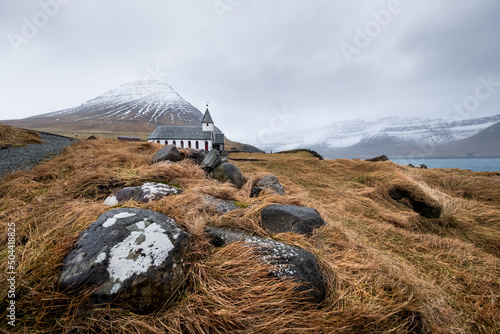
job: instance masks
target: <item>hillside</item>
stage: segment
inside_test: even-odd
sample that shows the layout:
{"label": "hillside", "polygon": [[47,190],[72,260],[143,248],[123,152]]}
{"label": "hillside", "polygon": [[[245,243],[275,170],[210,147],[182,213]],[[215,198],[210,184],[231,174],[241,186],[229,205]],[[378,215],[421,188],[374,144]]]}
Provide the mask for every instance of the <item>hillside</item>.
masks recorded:
{"label": "hillside", "polygon": [[[500,327],[500,225],[500,173],[478,173],[456,170],[418,170],[386,162],[374,163],[351,160],[319,160],[311,155],[231,153],[229,160],[241,168],[248,181],[240,190],[205,177],[199,167],[187,161],[169,165],[150,165],[152,156],[162,146],[146,143],[128,143],[105,140],[78,142],[61,155],[28,171],[19,171],[6,176],[0,186],[0,221],[16,223],[16,279],[19,285],[16,297],[17,324],[13,331],[22,333],[71,331],[78,332],[137,333],[223,333],[234,332],[257,333],[372,333],[376,332],[443,333],[493,333]],[[124,206],[150,209],[165,214],[179,222],[198,242],[189,252],[189,278],[178,298],[168,301],[161,312],[141,316],[116,307],[86,309],[84,295],[72,296],[58,289],[57,280],[63,259],[73,247],[78,234],[110,208],[101,203],[116,188],[141,184],[147,181],[157,181],[179,185],[183,190],[182,194],[149,203],[128,202]],[[252,274],[259,265],[237,246],[221,248],[211,246],[202,231],[206,225],[236,227],[310,250],[318,259],[328,293],[326,300],[318,306],[302,300],[285,284],[274,281],[268,275]],[[270,234],[259,227],[259,211],[271,203],[303,205],[317,209],[328,224],[309,237],[295,234]],[[284,186],[287,196],[264,194],[257,198],[249,197],[251,186],[266,173],[274,173]],[[237,200],[241,208],[221,216],[203,209],[200,199],[207,194]],[[441,209],[439,218],[426,218],[417,212],[420,202],[432,203]],[[7,245],[5,237],[1,242],[1,270],[7,272]],[[6,317],[7,284],[1,284],[2,318]],[[396,200],[399,193],[421,201]],[[2,223],[0,231],[6,233],[7,225]]]}
{"label": "hillside", "polygon": [[40,135],[34,131],[25,130],[6,125],[0,124],[0,148],[16,147],[23,146],[27,144],[34,144],[41,143]]}
{"label": "hillside", "polygon": [[478,157],[500,157],[500,122],[499,122],[466,139],[455,141],[437,146],[431,156],[440,157]]}

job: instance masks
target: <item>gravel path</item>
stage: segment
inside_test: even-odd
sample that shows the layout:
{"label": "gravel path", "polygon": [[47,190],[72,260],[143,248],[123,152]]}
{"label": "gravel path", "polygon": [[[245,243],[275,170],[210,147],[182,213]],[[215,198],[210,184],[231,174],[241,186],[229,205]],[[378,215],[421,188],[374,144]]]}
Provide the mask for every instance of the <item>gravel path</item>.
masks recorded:
{"label": "gravel path", "polygon": [[23,147],[14,147],[0,150],[0,178],[6,174],[15,171],[23,169],[32,169],[39,161],[47,160],[61,153],[67,147],[73,144],[76,140],[72,138],[41,132],[39,132],[43,143],[41,144],[29,144]]}

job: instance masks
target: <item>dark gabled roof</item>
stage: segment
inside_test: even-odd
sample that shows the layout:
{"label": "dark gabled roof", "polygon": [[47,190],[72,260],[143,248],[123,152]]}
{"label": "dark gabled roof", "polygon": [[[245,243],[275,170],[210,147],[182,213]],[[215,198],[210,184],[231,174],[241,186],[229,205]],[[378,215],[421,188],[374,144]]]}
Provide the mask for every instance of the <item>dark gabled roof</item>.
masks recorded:
{"label": "dark gabled roof", "polygon": [[224,134],[220,133],[216,133],[215,135],[215,139],[214,143],[217,144],[224,144]]}
{"label": "dark gabled roof", "polygon": [[203,117],[201,123],[214,123],[209,111],[208,108],[207,108]]}
{"label": "dark gabled roof", "polygon": [[175,139],[208,140],[212,140],[212,132],[206,131],[202,131],[201,126],[158,126],[152,133],[149,137],[148,140],[165,139]]}

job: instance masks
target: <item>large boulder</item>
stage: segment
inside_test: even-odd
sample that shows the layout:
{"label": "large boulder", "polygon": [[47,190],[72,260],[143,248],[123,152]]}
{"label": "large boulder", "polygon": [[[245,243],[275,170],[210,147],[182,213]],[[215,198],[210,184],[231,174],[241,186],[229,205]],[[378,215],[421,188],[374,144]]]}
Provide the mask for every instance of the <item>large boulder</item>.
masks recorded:
{"label": "large boulder", "polygon": [[263,209],[261,212],[262,227],[267,230],[274,233],[278,233],[295,232],[299,234],[310,234],[313,230],[326,224],[318,212],[314,209],[306,207],[291,205],[272,205]]}
{"label": "large boulder", "polygon": [[146,203],[154,200],[158,200],[164,197],[177,194],[181,194],[182,190],[178,188],[160,183],[150,182],[137,187],[128,187],[114,191],[111,195],[106,198],[104,202],[105,205],[113,206],[131,200],[133,200]]}
{"label": "large boulder", "polygon": [[214,178],[221,182],[225,182],[228,181],[232,184],[239,189],[244,185],[245,181],[244,177],[238,167],[232,164],[227,163],[223,163],[215,168],[213,172]]}
{"label": "large boulder", "polygon": [[238,209],[233,200],[230,200],[218,198],[210,195],[204,196],[204,200],[206,204],[206,209],[211,210],[213,209],[216,213],[223,214]]}
{"label": "large boulder", "polygon": [[270,273],[273,277],[280,277],[286,279],[290,279],[302,285],[296,290],[301,291],[308,291],[307,295],[315,302],[321,302],[325,296],[325,289],[323,279],[315,256],[311,253],[299,247],[290,245],[276,241],[249,235],[243,232],[217,228],[207,227],[206,232],[211,239],[214,245],[220,247],[238,241],[242,241],[249,247],[254,248],[261,260],[275,267],[275,270]]}
{"label": "large boulder", "polygon": [[59,281],[62,288],[74,293],[86,289],[93,291],[88,300],[90,304],[116,303],[137,313],[144,314],[152,312],[161,307],[165,301],[170,299],[185,279],[186,272],[182,256],[191,237],[179,227],[175,221],[164,215],[148,210],[132,208],[121,208],[108,211],[102,215],[80,235],[75,249],[64,259]]}
{"label": "large boulder", "polygon": [[281,195],[285,195],[285,192],[283,187],[276,176],[271,174],[270,174],[268,175],[267,175],[255,184],[256,189],[257,188],[268,189],[272,192]]}
{"label": "large boulder", "polygon": [[183,160],[182,156],[176,147],[177,146],[171,145],[167,145],[161,149],[156,152],[153,157],[153,162],[166,161],[164,160],[175,162]]}
{"label": "large boulder", "polygon": [[222,163],[220,155],[218,151],[214,149],[212,149],[203,160],[200,166],[203,170],[209,173],[211,172],[218,166]]}
{"label": "large boulder", "polygon": [[206,156],[207,156],[208,152],[204,150],[200,150],[189,148],[185,149],[184,149],[186,153],[185,154],[185,158],[191,160],[197,164],[200,165]]}

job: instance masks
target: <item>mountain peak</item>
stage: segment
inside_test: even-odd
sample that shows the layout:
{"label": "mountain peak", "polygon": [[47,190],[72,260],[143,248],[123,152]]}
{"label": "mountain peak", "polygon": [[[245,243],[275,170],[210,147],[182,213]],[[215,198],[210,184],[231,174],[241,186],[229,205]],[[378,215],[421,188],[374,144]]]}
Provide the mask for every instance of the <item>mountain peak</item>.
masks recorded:
{"label": "mountain peak", "polygon": [[56,112],[31,117],[28,119],[51,119],[55,121],[81,121],[85,120],[110,123],[124,121],[138,121],[145,122],[152,127],[159,125],[196,125],[200,123],[203,115],[199,110],[186,101],[167,83],[162,81],[152,80],[148,81],[138,81],[125,83],[93,99],[86,101],[77,107]]}

